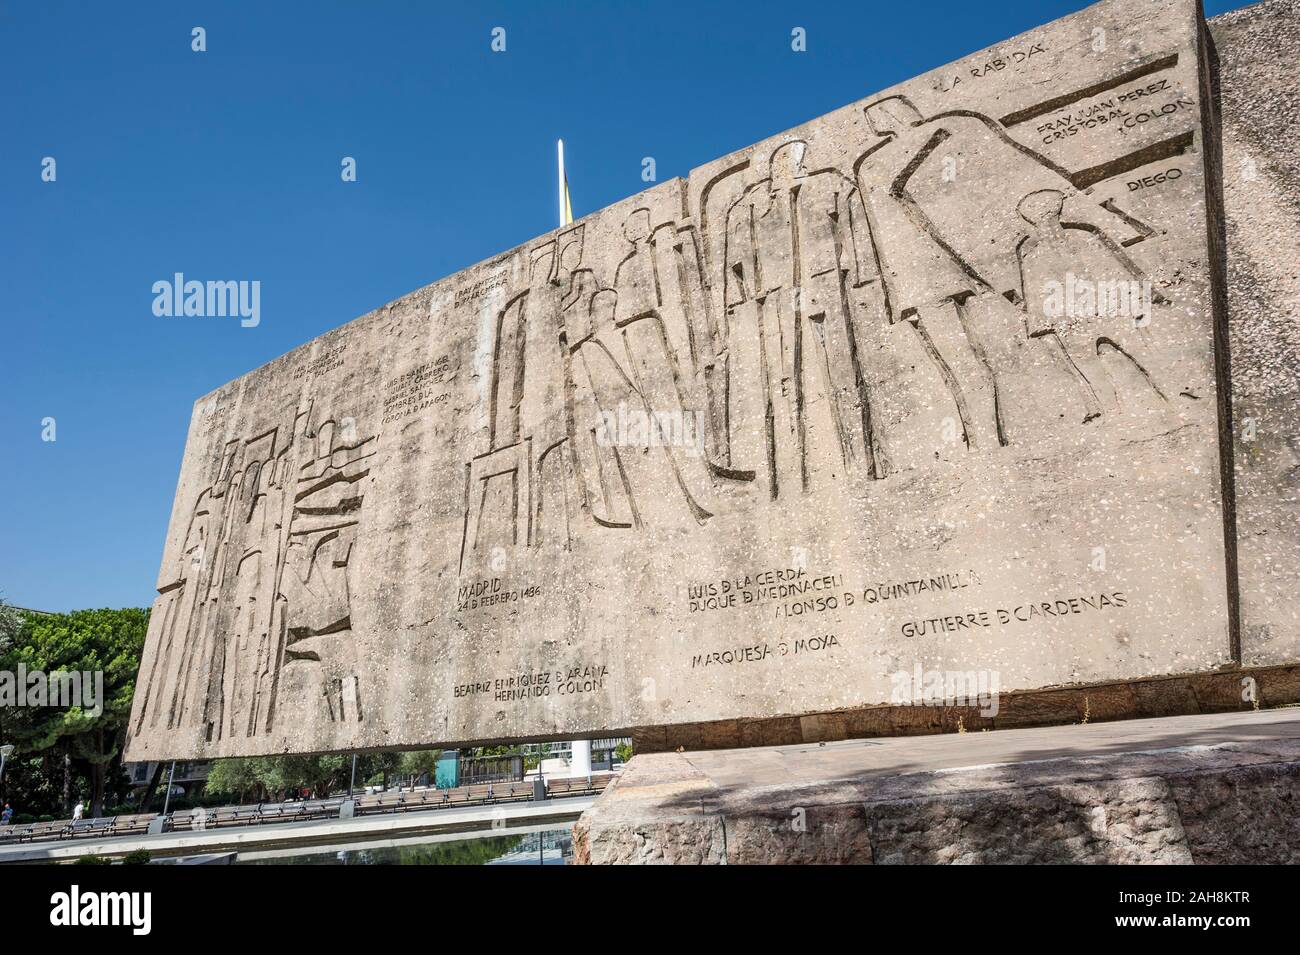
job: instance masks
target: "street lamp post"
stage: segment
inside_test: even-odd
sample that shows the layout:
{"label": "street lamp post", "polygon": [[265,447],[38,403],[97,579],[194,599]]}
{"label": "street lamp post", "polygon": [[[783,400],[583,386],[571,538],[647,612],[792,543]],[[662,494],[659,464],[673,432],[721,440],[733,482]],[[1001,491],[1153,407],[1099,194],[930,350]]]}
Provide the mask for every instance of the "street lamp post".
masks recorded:
{"label": "street lamp post", "polygon": [[168,812],[170,797],[174,779],[175,765],[174,759],[170,765],[167,788],[165,795],[164,804],[161,816],[166,817]]}
{"label": "street lamp post", "polygon": [[0,782],[3,782],[4,769],[7,759],[13,752],[15,748],[15,744],[5,744],[0,746]]}

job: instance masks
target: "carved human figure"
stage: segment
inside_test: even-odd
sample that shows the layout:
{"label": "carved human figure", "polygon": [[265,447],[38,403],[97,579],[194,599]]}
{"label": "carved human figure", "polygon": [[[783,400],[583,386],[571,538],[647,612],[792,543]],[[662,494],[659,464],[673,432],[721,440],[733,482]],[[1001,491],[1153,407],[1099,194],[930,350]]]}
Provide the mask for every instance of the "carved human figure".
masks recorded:
{"label": "carved human figure", "polygon": [[[601,288],[592,272],[575,273],[573,291],[565,300],[566,328],[571,329],[569,339],[573,418],[571,442],[585,507],[596,525],[608,528],[640,528],[653,520],[660,523],[704,522],[711,514],[700,501],[700,488],[707,480],[698,448],[684,446],[679,433],[665,433],[664,421],[682,424],[695,414],[682,399],[677,348],[687,347],[678,312],[666,322],[651,248],[648,210],[636,210],[623,225],[630,248],[615,271],[614,288]],[[676,334],[668,332],[670,324],[679,328]]]}
{"label": "carved human figure", "polygon": [[[1027,184],[1025,188],[1073,189],[1060,167],[1011,139],[993,119],[968,111],[947,112],[926,119],[905,96],[890,96],[866,105],[864,115],[879,138],[855,164],[878,248],[893,321],[911,321],[950,392],[962,422],[966,444],[973,448],[1009,443],[1014,433],[1028,434],[1051,418],[1043,355],[1031,349],[1018,314],[1007,298],[1018,284],[1010,248],[1018,231],[1012,210],[1002,210],[999,198],[1006,188],[994,189],[974,169],[997,175],[999,183]],[[968,172],[955,165],[959,155]]]}
{"label": "carved human figure", "polygon": [[524,279],[498,311],[493,333],[489,395],[487,448],[468,461],[465,512],[460,567],[464,573],[478,560],[495,560],[510,548],[554,544],[567,548],[576,529],[574,511],[581,508],[581,485],[574,472],[579,452],[571,440],[573,415],[569,340],[590,333],[577,325],[588,320],[586,310],[572,307],[587,283],[595,283],[590,271],[581,268],[586,225],[582,223],[530,249],[523,262]]}
{"label": "carved human figure", "polygon": [[212,568],[206,614],[201,620],[201,654],[204,670],[201,724],[207,738],[214,741],[231,735],[250,736],[269,729],[269,709],[277,659],[275,629],[276,575],[283,552],[282,517],[286,499],[284,460],[290,448],[279,427],[240,443],[237,455],[230,459],[230,474],[218,490],[223,512],[222,533]]}
{"label": "carved human figure", "polygon": [[358,437],[352,418],[339,421],[327,420],[314,430],[304,428],[287,535],[287,545],[278,596],[283,603],[284,667],[275,705],[277,718],[352,722],[363,716],[351,611],[352,575],[355,571],[354,554],[366,485],[376,447],[376,437]]}
{"label": "carved human figure", "polygon": [[289,421],[249,437],[225,442],[212,484],[199,493],[178,557],[174,579],[162,587],[161,633],[152,656],[144,661],[150,683],[132,731],[161,724],[212,743],[228,737],[261,735],[275,728],[277,709],[287,719],[355,719],[359,711],[355,654],[352,644],[349,575],[364,485],[377,439],[356,437],[354,420],[345,417],[313,427],[312,403],[288,411]]}
{"label": "carved human figure", "polygon": [[873,232],[879,238],[878,253],[893,322],[909,321],[917,331],[951,394],[967,446],[994,445],[1001,439],[995,378],[968,323],[965,306],[976,293],[991,293],[990,286],[935,235],[907,197],[905,188],[934,141],[934,131],[919,128],[920,117],[904,98],[883,99],[866,107],[867,120],[879,139],[857,163],[857,179],[862,188]]}
{"label": "carved human figure", "polygon": [[596,300],[601,290],[594,272],[589,267],[573,270],[562,305],[564,336],[563,372],[565,377],[567,449],[576,486],[575,504],[585,519],[606,528],[629,528],[636,522],[634,503],[626,490],[622,463],[616,446],[598,439],[601,410],[596,389],[592,382],[588,358],[597,328],[599,312],[612,306],[612,293],[607,291]]}
{"label": "carved human figure", "polygon": [[1017,246],[1021,298],[1024,303],[1029,336],[1052,340],[1060,347],[1077,381],[1086,407],[1085,422],[1122,403],[1122,387],[1108,374],[1101,353],[1108,348],[1129,361],[1139,375],[1129,375],[1123,381],[1140,381],[1146,395],[1130,393],[1126,397],[1137,400],[1152,394],[1163,401],[1166,397],[1156,373],[1160,367],[1145,333],[1153,304],[1165,301],[1140,268],[1114,240],[1093,224],[1062,221],[1065,193],[1050,188],[1029,193],[1017,204],[1020,215],[1030,227]]}
{"label": "carved human figure", "polygon": [[811,169],[805,141],[783,143],[727,212],[724,260],[724,300],[728,323],[728,381],[731,463],[735,469],[751,469],[766,475],[769,496],[776,499],[784,488],[809,488],[816,473],[829,483],[855,469],[875,473],[868,397],[860,370],[849,289],[875,280],[874,255],[862,200],[855,183],[834,169]]}
{"label": "carved human figure", "polygon": [[656,288],[657,280],[653,250],[650,243],[651,229],[649,209],[640,208],[632,211],[622,223],[621,232],[629,247],[616,267],[614,287],[618,293],[615,321],[620,326],[658,311],[660,302]]}
{"label": "carved human figure", "polygon": [[149,676],[143,682],[143,701],[138,712],[135,731],[139,732],[147,721],[152,728],[161,724],[170,729],[175,728],[184,705],[186,684],[192,673],[191,660],[194,647],[191,630],[202,579],[210,558],[206,555],[209,529],[211,491],[205,488],[200,494],[192,510],[184,541],[176,560],[171,579],[160,590],[166,595],[162,605],[151,617],[151,631],[156,626],[159,632],[146,643],[152,650],[149,658],[142,662],[141,671]]}
{"label": "carved human figure", "polygon": [[[529,512],[523,538],[531,546],[554,544],[567,549],[575,529],[573,520],[578,490],[572,468],[573,462],[569,443],[571,407],[567,400],[568,362],[567,336],[563,303],[574,271],[581,265],[583,226],[539,245],[532,251],[530,264],[526,356],[532,366],[531,375],[526,369],[528,453],[535,456],[532,493],[525,495]],[[554,407],[561,410],[559,417],[550,413]]]}
{"label": "carved human figure", "polygon": [[[582,266],[581,227],[533,249],[527,286],[510,298],[498,316],[494,334],[487,450],[470,459],[467,469],[466,515],[460,569],[470,573],[475,561],[501,547],[558,545],[567,548],[577,532],[642,527],[649,512],[662,520],[677,514],[698,522],[709,517],[691,489],[690,464],[678,460],[681,449],[659,440],[624,448],[604,425],[631,409],[651,421],[654,410],[685,416],[691,371],[678,366],[679,350],[691,351],[691,334],[680,302],[665,303],[663,291],[672,262],[663,263],[655,246],[648,209],[635,210],[621,225],[628,248],[614,271],[614,287],[603,287],[593,270]],[[666,506],[638,509],[637,500],[662,500]]]}
{"label": "carved human figure", "polygon": [[630,247],[616,268],[613,285],[613,323],[594,312],[593,331],[632,388],[631,403],[602,409],[609,415],[635,411],[638,421],[643,417],[646,427],[645,444],[636,441],[624,452],[645,458],[641,493],[665,494],[679,505],[670,509],[680,518],[702,523],[710,515],[702,502],[709,480],[703,461],[703,432],[706,404],[694,377],[692,334],[687,311],[688,290],[676,287],[681,279],[681,264],[673,260],[683,252],[679,241],[669,249],[660,249],[652,238],[665,232],[652,226],[649,208],[634,209],[622,223],[622,234]]}

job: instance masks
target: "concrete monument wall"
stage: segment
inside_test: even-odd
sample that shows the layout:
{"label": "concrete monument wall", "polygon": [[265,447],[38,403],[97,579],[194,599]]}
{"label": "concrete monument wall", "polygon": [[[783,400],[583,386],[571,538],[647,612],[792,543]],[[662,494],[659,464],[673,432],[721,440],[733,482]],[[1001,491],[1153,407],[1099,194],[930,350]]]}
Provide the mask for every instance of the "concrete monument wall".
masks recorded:
{"label": "concrete monument wall", "polygon": [[[1210,671],[1240,662],[1224,492],[1226,321],[1210,61],[1198,5],[1188,0],[1108,0],[715,161],[389,304],[199,399],[193,412],[130,729],[130,760],[555,738],[714,721],[785,717],[917,700],[924,673],[984,673],[1003,692]],[[1275,636],[1248,646],[1259,661],[1295,660],[1295,634],[1261,608],[1257,620]]]}
{"label": "concrete monument wall", "polygon": [[1300,176],[1296,155],[1300,118],[1300,6],[1295,0],[1268,0],[1210,20],[1217,55],[1222,124],[1222,178],[1224,199],[1237,540],[1242,626],[1242,663],[1263,666],[1300,662],[1300,475]]}

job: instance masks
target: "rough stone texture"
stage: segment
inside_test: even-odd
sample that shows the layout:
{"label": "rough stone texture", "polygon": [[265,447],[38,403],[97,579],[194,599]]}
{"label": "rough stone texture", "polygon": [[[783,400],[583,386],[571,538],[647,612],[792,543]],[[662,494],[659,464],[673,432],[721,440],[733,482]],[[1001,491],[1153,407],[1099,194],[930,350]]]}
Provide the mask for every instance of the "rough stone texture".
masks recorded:
{"label": "rough stone texture", "polygon": [[1150,863],[1187,864],[1193,861],[1167,783],[1159,778],[1138,778],[1077,785],[1049,786],[937,799],[870,804],[865,810],[873,847],[876,864],[1044,864],[1057,863],[1126,864]]}
{"label": "rough stone texture", "polygon": [[1258,864],[1262,862],[1293,865],[1300,862],[1300,775],[1294,762],[1255,765],[1200,775],[1186,775],[1171,781],[1170,786],[1181,815],[1190,849],[1196,861],[1203,864]]}
{"label": "rough stone texture", "polygon": [[1233,661],[1216,375],[1215,219],[1201,18],[1193,0],[1109,0],[722,158],[381,308],[198,400],[192,418],[127,745],[130,760],[594,735],[627,728],[715,723],[700,742],[743,739],[715,721],[780,716],[804,734],[849,735],[850,717],[807,715],[918,698],[914,671],[995,674],[1001,692],[1212,670]]}
{"label": "rough stone texture", "polygon": [[577,861],[594,864],[770,862],[907,864],[926,863],[1026,864],[1031,863],[1295,863],[1300,855],[1300,710],[1279,710],[1211,717],[1185,717],[938,737],[697,753],[665,753],[634,756],[623,775],[574,825]]}
{"label": "rough stone texture", "polygon": [[1293,0],[1271,0],[1213,18],[1210,23],[1219,61],[1231,381],[1243,663],[1259,666],[1300,660],[1300,612],[1295,597],[1300,591],[1300,271],[1300,166],[1295,155],[1300,132],[1300,6]]}
{"label": "rough stone texture", "polygon": [[725,840],[722,822],[714,812],[709,812],[703,801],[711,798],[714,788],[707,778],[684,761],[670,755],[665,762],[649,765],[634,759],[608,788],[620,788],[620,804],[628,807],[629,813],[651,815],[660,803],[692,806],[700,799],[698,810],[682,817],[655,820],[653,824],[644,827],[633,825],[609,831],[595,858],[591,856],[592,841],[584,829],[582,835],[576,834],[583,821],[575,824],[575,861],[579,864],[609,862],[639,864],[716,864],[725,861]]}

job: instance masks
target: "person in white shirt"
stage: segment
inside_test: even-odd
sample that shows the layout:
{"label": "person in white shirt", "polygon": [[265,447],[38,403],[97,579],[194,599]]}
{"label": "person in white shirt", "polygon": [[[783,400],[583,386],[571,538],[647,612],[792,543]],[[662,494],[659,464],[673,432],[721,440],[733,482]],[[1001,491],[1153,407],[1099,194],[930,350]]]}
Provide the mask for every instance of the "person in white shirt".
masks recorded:
{"label": "person in white shirt", "polygon": [[73,821],[78,821],[83,818],[84,810],[84,803],[79,800],[73,811]]}

